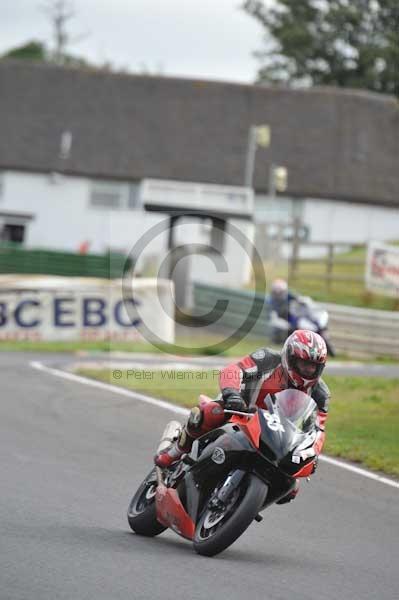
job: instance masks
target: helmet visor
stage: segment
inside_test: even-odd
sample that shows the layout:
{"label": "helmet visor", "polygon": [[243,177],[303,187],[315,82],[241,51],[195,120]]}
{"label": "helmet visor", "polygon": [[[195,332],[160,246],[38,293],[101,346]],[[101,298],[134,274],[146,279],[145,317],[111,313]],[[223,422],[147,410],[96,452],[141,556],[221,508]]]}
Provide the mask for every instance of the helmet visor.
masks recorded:
{"label": "helmet visor", "polygon": [[313,379],[319,378],[324,368],[324,364],[313,361],[300,358],[293,358],[291,362],[293,370],[299,375],[303,378],[308,380]]}

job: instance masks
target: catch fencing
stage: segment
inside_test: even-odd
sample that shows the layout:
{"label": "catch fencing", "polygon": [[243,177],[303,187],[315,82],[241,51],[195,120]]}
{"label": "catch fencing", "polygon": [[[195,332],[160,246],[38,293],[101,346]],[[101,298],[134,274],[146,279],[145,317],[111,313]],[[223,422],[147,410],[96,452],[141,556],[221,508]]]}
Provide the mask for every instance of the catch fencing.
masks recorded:
{"label": "catch fencing", "polygon": [[[362,357],[379,357],[387,356],[399,359],[399,312],[359,308],[327,303],[321,305],[328,310],[330,317],[329,329],[332,342],[339,353]],[[194,310],[196,315],[212,315],[213,322],[218,318],[216,326],[222,326],[232,331],[240,327],[247,320],[246,326],[251,329],[251,334],[258,336],[269,335],[269,315],[264,295],[250,291],[230,289],[198,283],[194,283]]]}
{"label": "catch fencing", "polygon": [[262,336],[269,333],[269,310],[266,304],[264,295],[244,290],[237,290],[199,283],[194,283],[193,289],[194,309],[194,314],[203,317],[205,321],[212,323],[217,321],[216,325],[233,331],[245,325],[251,333],[258,336]]}
{"label": "catch fencing", "polygon": [[124,268],[131,266],[125,264],[128,259],[123,255],[116,253],[108,253],[103,255],[91,254],[79,254],[68,252],[54,251],[39,249],[26,249],[14,244],[0,244],[0,274],[36,274],[51,275],[107,278],[108,279],[119,278],[123,276]]}
{"label": "catch fencing", "polygon": [[388,311],[359,308],[326,303],[322,305],[328,310],[330,317],[330,328],[332,340],[339,351],[343,353],[362,356],[389,356],[399,359],[399,311]]}

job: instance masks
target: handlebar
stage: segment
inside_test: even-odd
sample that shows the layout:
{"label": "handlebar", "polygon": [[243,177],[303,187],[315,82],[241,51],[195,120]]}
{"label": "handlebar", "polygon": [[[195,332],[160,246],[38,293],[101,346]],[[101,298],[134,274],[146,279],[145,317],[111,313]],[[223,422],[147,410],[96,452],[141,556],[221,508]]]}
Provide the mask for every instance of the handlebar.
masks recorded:
{"label": "handlebar", "polygon": [[225,410],[224,411],[225,414],[242,416],[250,418],[249,417],[253,418],[252,417],[256,415],[256,409],[251,409],[245,412],[243,411]]}

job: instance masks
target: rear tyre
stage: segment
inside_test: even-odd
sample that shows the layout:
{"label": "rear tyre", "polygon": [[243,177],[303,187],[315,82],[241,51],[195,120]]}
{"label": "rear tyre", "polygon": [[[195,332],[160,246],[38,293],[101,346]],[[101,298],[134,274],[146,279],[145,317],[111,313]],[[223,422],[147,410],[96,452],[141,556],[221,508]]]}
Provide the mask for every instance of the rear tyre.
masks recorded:
{"label": "rear tyre", "polygon": [[196,528],[193,543],[195,551],[199,554],[207,556],[213,556],[223,551],[237,540],[248,527],[258,513],[265,500],[268,488],[264,483],[253,474],[249,474],[241,483],[232,495],[224,511],[217,511],[207,506],[200,516]]}
{"label": "rear tyre", "polygon": [[136,492],[129,505],[127,513],[127,517],[130,528],[137,534],[149,537],[153,537],[168,529],[160,524],[156,517],[155,495],[157,487],[156,469],[154,468],[145,479]]}

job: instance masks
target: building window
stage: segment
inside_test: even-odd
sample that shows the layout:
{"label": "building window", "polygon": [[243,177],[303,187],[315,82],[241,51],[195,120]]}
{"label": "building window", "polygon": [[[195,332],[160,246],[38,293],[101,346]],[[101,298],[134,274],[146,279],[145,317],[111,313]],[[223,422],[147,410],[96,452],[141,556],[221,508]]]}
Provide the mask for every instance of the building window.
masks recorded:
{"label": "building window", "polygon": [[90,205],[94,208],[113,210],[119,210],[123,208],[123,199],[124,185],[122,184],[106,182],[93,182],[91,186],[90,197]]}
{"label": "building window", "polygon": [[95,181],[91,183],[90,196],[90,206],[95,209],[110,210],[136,210],[140,208],[139,203],[139,185],[132,183],[126,183],[102,181]]}
{"label": "building window", "polygon": [[255,221],[263,223],[288,223],[292,220],[293,214],[293,201],[297,207],[302,204],[301,200],[297,199],[294,201],[290,198],[282,196],[275,198],[262,194],[257,194],[255,197]]}
{"label": "building window", "polygon": [[3,242],[17,244],[23,244],[26,238],[27,228],[30,222],[35,217],[31,214],[27,213],[13,213],[6,211],[8,212],[0,212],[0,242],[3,243]]}
{"label": "building window", "polygon": [[24,240],[25,236],[25,225],[19,224],[8,224],[4,224],[0,233],[0,240],[6,242],[18,243],[22,244]]}

